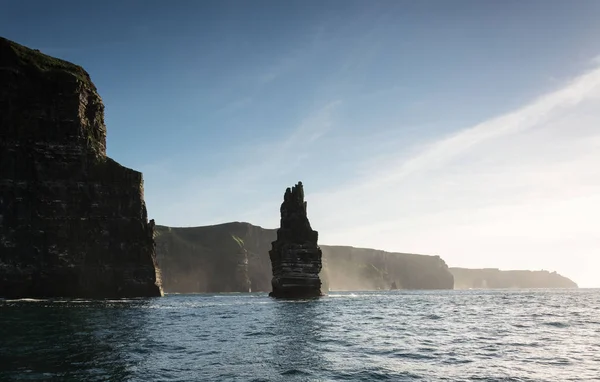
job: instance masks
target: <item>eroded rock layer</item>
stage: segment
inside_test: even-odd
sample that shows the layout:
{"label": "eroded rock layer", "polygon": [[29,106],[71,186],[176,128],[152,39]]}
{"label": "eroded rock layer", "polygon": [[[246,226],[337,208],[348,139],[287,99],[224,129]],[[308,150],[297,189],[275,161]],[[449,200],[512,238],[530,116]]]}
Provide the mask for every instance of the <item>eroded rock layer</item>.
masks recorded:
{"label": "eroded rock layer", "polygon": [[321,281],[319,276],[322,266],[322,253],[317,243],[319,234],[311,228],[307,215],[307,204],[304,200],[303,184],[299,182],[295,187],[287,189],[284,196],[284,201],[281,206],[281,220],[280,227],[277,231],[277,239],[272,244],[272,248],[269,252],[273,272],[271,297],[296,298],[316,297],[321,295]]}
{"label": "eroded rock layer", "polygon": [[119,164],[106,156],[106,132],[102,101],[88,75],[81,67],[40,53],[0,37],[0,162],[0,297],[122,297],[163,295],[156,262],[153,236],[155,223],[148,221],[143,195],[142,174]]}

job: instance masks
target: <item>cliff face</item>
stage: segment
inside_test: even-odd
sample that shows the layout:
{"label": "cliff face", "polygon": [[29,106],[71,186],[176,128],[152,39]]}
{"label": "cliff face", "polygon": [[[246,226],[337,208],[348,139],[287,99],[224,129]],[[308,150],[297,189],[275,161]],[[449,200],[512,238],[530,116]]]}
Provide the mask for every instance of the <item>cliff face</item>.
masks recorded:
{"label": "cliff face", "polygon": [[120,165],[106,156],[106,130],[101,99],[87,73],[79,66],[47,56],[0,37],[0,175],[0,297],[105,297],[158,296],[162,294],[160,278],[156,265],[153,236],[153,222],[149,223],[143,198],[143,174]]}
{"label": "cliff face", "polygon": [[251,289],[266,291],[270,289],[270,263],[267,253],[274,233],[245,223],[231,223],[222,225],[188,228],[176,228],[156,226],[157,259],[160,266],[164,289],[169,292],[187,293],[206,292],[246,292]]}
{"label": "cliff face", "polygon": [[[204,227],[176,228],[157,226],[156,240],[158,260],[162,273],[165,292],[184,293],[248,291],[271,291],[271,264],[268,253],[272,242],[276,240],[276,230],[266,229],[249,224],[236,222]],[[390,289],[394,281],[401,289],[453,289],[453,277],[444,261],[437,256],[431,256],[384,252],[378,250],[336,246],[321,245],[323,267],[320,273],[323,291],[332,290],[365,290]],[[235,265],[243,262],[244,258],[248,258],[247,271],[247,278],[240,277]],[[245,249],[240,252],[240,245]],[[250,280],[249,286],[245,280]]]}
{"label": "cliff face", "polygon": [[454,276],[456,289],[467,289],[474,288],[478,289],[513,288],[578,288],[577,284],[571,280],[554,272],[542,271],[530,271],[520,270],[504,271],[497,269],[481,269],[449,268]]}
{"label": "cliff face", "polygon": [[307,204],[304,200],[303,184],[299,182],[296,186],[287,189],[284,195],[284,200],[280,208],[281,220],[280,227],[277,231],[277,239],[272,242],[272,248],[269,252],[273,272],[271,297],[295,298],[316,297],[321,296],[321,281],[319,275],[322,268],[322,250],[317,246],[318,232],[311,229],[307,214]]}

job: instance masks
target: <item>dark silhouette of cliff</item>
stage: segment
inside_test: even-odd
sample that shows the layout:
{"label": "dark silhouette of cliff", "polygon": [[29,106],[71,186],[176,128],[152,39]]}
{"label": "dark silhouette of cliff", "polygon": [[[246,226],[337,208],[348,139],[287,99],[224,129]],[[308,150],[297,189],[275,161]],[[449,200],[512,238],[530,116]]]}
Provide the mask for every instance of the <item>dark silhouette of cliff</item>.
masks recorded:
{"label": "dark silhouette of cliff", "polygon": [[48,56],[0,37],[0,297],[105,297],[158,296],[162,294],[160,277],[157,271],[153,237],[154,221],[148,222],[144,200],[142,174],[119,164],[106,156],[106,131],[102,101],[87,72],[79,66]]}
{"label": "dark silhouette of cliff", "polygon": [[[276,240],[276,230],[263,228],[246,223],[235,222],[203,227],[177,228],[156,226],[157,257],[162,272],[163,284],[166,292],[190,293],[199,292],[245,292],[249,290],[267,292],[271,291],[271,263],[269,257],[272,242]],[[322,269],[320,275],[322,283],[322,291],[333,290],[388,290],[394,281],[400,289],[452,289],[454,284],[453,277],[446,264],[439,256],[393,253],[377,250],[338,246],[320,245],[322,253]]]}
{"label": "dark silhouette of cliff", "polygon": [[479,269],[455,268],[450,268],[455,280],[455,289],[476,289],[480,288],[484,289],[507,288],[578,288],[577,284],[571,280],[554,272],[542,271],[512,270],[503,271],[495,268]]}

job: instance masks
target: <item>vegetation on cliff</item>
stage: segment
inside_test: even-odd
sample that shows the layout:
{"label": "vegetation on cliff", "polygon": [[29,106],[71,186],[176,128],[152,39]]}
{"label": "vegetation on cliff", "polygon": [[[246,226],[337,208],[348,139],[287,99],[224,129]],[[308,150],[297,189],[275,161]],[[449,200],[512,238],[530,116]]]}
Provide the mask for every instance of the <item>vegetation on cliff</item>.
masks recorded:
{"label": "vegetation on cliff", "polygon": [[8,53],[3,60],[3,69],[17,71],[31,68],[35,72],[46,75],[46,72],[52,71],[63,74],[68,73],[73,75],[81,80],[91,84],[90,76],[81,66],[44,54],[38,50],[29,48],[4,38],[0,36],[0,43],[3,47],[4,52]]}

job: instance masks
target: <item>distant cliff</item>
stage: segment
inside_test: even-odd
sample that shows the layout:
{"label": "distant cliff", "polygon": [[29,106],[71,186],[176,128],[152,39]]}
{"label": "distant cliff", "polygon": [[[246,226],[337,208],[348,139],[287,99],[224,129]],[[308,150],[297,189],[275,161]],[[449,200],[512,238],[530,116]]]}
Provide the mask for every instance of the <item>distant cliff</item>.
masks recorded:
{"label": "distant cliff", "polygon": [[[157,258],[162,272],[163,284],[166,292],[190,293],[195,292],[244,292],[249,290],[266,292],[271,290],[271,265],[268,253],[271,248],[271,244],[276,238],[276,229],[265,229],[246,223],[236,222],[204,227],[176,228],[157,226],[155,237],[157,248]],[[364,290],[389,289],[394,282],[401,289],[453,289],[453,277],[444,261],[438,256],[431,256],[386,252],[377,250],[338,246],[320,245],[323,255],[323,268],[320,276],[323,283],[322,290]]]}
{"label": "distant cliff", "polygon": [[105,297],[158,296],[162,294],[159,275],[156,266],[153,237],[153,223],[148,222],[144,200],[142,174],[119,164],[106,156],[106,131],[102,101],[87,72],[79,66],[48,56],[0,37],[0,297]]}
{"label": "distant cliff", "polygon": [[504,271],[492,268],[482,269],[450,268],[455,280],[455,289],[488,288],[578,288],[577,284],[571,280],[554,272],[542,271],[535,271],[513,270]]}
{"label": "distant cliff", "polygon": [[325,268],[325,277],[331,290],[364,290],[391,289],[394,284],[397,289],[453,289],[454,282],[453,277],[443,259],[438,256],[386,252],[381,250],[349,247],[345,246],[322,246]]}

